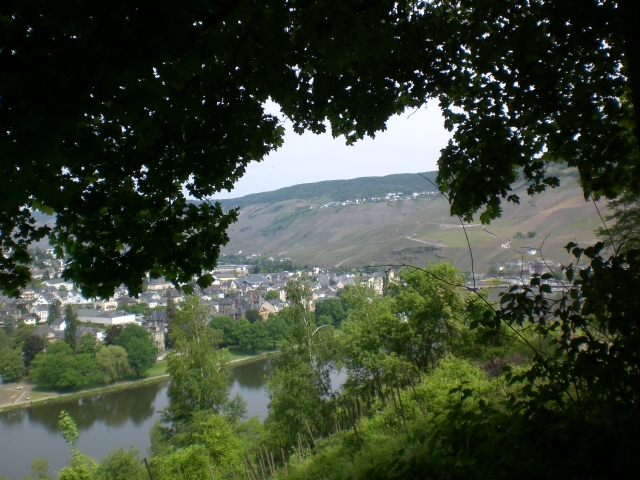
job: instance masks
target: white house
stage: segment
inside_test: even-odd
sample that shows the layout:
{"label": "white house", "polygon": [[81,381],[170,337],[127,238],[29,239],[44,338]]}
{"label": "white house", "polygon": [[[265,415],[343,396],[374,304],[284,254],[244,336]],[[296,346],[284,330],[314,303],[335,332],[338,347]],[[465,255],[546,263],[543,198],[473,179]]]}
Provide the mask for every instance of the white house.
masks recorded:
{"label": "white house", "polygon": [[31,308],[29,312],[38,316],[39,318],[39,323],[43,323],[47,320],[49,313],[49,309],[48,305],[42,305],[38,304],[40,305],[35,305]]}
{"label": "white house", "polygon": [[66,328],[66,322],[64,318],[58,318],[53,321],[50,326],[53,330],[57,332],[64,331]]}
{"label": "white house", "polygon": [[44,279],[43,284],[49,287],[53,287],[57,289],[60,289],[60,287],[64,287],[65,290],[69,291],[73,289],[73,283],[71,282],[67,282],[66,280],[62,279],[48,279],[50,280],[45,280]]}
{"label": "white house", "polygon": [[23,320],[24,324],[29,325],[36,325],[38,317],[30,315],[23,318]]}
{"label": "white house", "polygon": [[109,311],[116,311],[118,306],[117,301],[113,298],[111,298],[107,300],[95,300],[94,303],[96,306],[96,308],[101,308],[102,310]]}
{"label": "white house", "polygon": [[42,295],[39,295],[37,299],[35,300],[34,304],[37,305],[49,305],[49,301]]}
{"label": "white house", "polygon": [[108,311],[89,309],[77,309],[75,312],[80,322],[103,324],[104,325],[119,325],[131,323],[135,323],[135,314],[117,310]]}

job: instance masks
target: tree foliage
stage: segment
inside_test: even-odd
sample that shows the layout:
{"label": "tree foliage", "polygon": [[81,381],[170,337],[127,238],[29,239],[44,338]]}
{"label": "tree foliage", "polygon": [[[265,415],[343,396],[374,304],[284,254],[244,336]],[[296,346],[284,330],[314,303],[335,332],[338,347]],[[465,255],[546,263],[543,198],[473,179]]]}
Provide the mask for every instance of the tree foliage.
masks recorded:
{"label": "tree foliage", "polygon": [[628,193],[609,203],[609,208],[613,211],[604,218],[611,224],[599,228],[597,232],[600,239],[606,244],[612,246],[616,249],[624,248],[625,250],[638,249],[640,246],[640,195]]}
{"label": "tree foliage", "polygon": [[237,343],[234,333],[235,323],[230,317],[222,315],[213,317],[209,323],[209,327],[215,330],[223,331],[222,343],[226,346],[232,345],[236,345]]}
{"label": "tree foliage", "polygon": [[237,343],[240,348],[250,350],[255,353],[258,349],[264,349],[268,347],[269,337],[269,333],[268,328],[262,320],[251,323],[246,319],[239,319],[236,323],[234,332],[237,340]]}
{"label": "tree foliage", "polygon": [[[158,454],[152,459],[152,467],[158,478],[179,480],[181,475],[183,479],[211,478],[210,467],[214,473],[222,471],[232,478],[230,471],[242,472],[243,465],[244,441],[223,416],[212,411],[204,411],[194,412],[192,420],[176,435],[169,441],[161,445],[155,445],[158,449]],[[180,475],[176,467],[180,467]]]}
{"label": "tree foliage", "polygon": [[144,376],[146,372],[156,361],[157,350],[149,333],[142,327],[135,324],[129,324],[125,326],[117,340],[117,345],[122,347],[126,350],[128,363],[139,378]]}
{"label": "tree foliage", "polygon": [[49,306],[49,309],[47,319],[47,324],[49,325],[55,320],[59,318],[60,318],[61,314],[60,303],[57,299],[54,299]]}
{"label": "tree foliage", "polygon": [[32,462],[30,467],[32,472],[32,475],[26,477],[22,480],[53,480],[48,474],[49,466],[49,462],[46,460],[38,458],[35,458]]}
{"label": "tree foliage", "polygon": [[96,360],[99,367],[102,381],[106,384],[116,381],[130,374],[131,370],[127,358],[127,353],[125,349],[119,346],[114,345],[110,345],[99,349],[96,355]]}
{"label": "tree foliage", "polygon": [[335,298],[328,298],[316,304],[315,315],[316,313],[316,318],[319,322],[320,317],[325,316],[330,318],[332,324],[339,326],[342,321],[346,316],[342,304],[339,299]]}
{"label": "tree foliage", "polygon": [[228,402],[227,398],[229,383],[228,355],[225,351],[217,350],[216,337],[214,329],[208,328],[210,309],[200,303],[198,297],[188,297],[182,304],[182,308],[177,312],[172,332],[174,347],[168,356],[167,370],[172,380],[168,392],[170,403],[165,415],[174,426],[189,421],[193,415],[200,411],[224,412]]}
{"label": "tree foliage", "polygon": [[15,382],[20,380],[23,375],[23,364],[21,352],[10,348],[4,348],[0,348],[0,375],[5,383]]}
{"label": "tree foliage", "polygon": [[407,320],[396,328],[396,345],[402,350],[396,350],[419,368],[433,366],[446,355],[472,356],[476,342],[476,334],[470,327],[474,321],[482,319],[483,311],[475,295],[471,295],[459,286],[464,283],[464,277],[450,263],[429,264],[426,269],[411,268],[401,271],[399,276],[401,283],[392,285],[391,289],[394,295],[392,308],[396,317]]}
{"label": "tree foliage", "polygon": [[[70,258],[63,275],[80,286],[87,297],[108,296],[123,282],[134,295],[141,291],[147,271],[154,278],[161,275],[188,289],[193,276],[202,288],[212,282],[208,273],[228,239],[225,230],[238,214],[206,201],[198,204],[186,201],[187,193],[200,200],[231,186],[252,160],[259,160],[282,143],[283,129],[276,118],[264,113],[263,103],[270,98],[279,105],[297,132],[327,130],[352,142],[381,130],[391,115],[425,104],[429,98],[438,98],[453,138],[440,157],[438,183],[451,196],[452,212],[469,218],[481,208],[483,222],[500,215],[500,200],[519,201],[510,187],[522,173],[531,193],[559,184],[547,166],[560,161],[578,169],[586,194],[615,196],[626,188],[637,193],[640,172],[633,106],[640,96],[628,80],[638,76],[635,28],[627,23],[637,8],[630,1],[544,2],[387,2],[327,1],[290,4],[269,0],[253,3],[238,0],[213,4],[129,2],[110,9],[90,3],[78,9],[74,2],[45,6],[28,3],[3,5],[1,15],[7,19],[1,38],[2,150],[10,160],[4,172],[9,188],[3,198],[1,229],[17,233],[2,237],[2,287],[13,294],[30,279],[28,244],[47,236],[59,255]],[[33,224],[33,210],[57,214],[55,227]]]}
{"label": "tree foliage", "polygon": [[329,373],[332,368],[331,356],[332,330],[330,326],[316,327],[315,316],[309,309],[311,293],[306,281],[289,282],[286,291],[289,305],[278,314],[286,320],[289,326],[285,340],[281,342],[281,355],[273,361],[277,372],[268,382],[270,402],[269,414],[265,422],[275,444],[288,446],[295,444],[298,433],[303,431],[307,423],[312,428],[323,421],[323,408],[326,404],[331,388]]}
{"label": "tree foliage", "polygon": [[174,300],[172,296],[169,296],[165,313],[165,320],[167,327],[167,331],[165,337],[165,348],[169,349],[173,348],[173,342],[171,333],[172,325],[174,324],[177,311],[177,308]]}
{"label": "tree foliage", "polygon": [[78,449],[77,445],[79,434],[76,424],[64,410],[60,412],[58,424],[65,442],[70,446],[70,460],[69,464],[61,469],[58,475],[58,480],[93,480],[98,462],[84,454]]}
{"label": "tree foliage", "polygon": [[31,335],[26,338],[22,347],[23,358],[25,367],[29,368],[30,364],[37,354],[42,353],[45,348],[45,342],[43,338],[37,335]]}
{"label": "tree foliage", "polygon": [[96,337],[92,333],[86,332],[80,338],[78,345],[78,354],[88,354],[95,355],[98,350],[98,346]]}
{"label": "tree foliage", "polygon": [[95,480],[145,480],[148,478],[147,473],[139,454],[139,450],[131,447],[129,450],[119,447],[108,454],[99,464],[95,472]]}
{"label": "tree foliage", "polygon": [[84,384],[84,380],[79,372],[79,368],[76,357],[71,348],[66,342],[58,341],[49,345],[46,353],[38,354],[31,363],[30,371],[30,375],[41,388],[56,390],[73,390],[79,388]]}
{"label": "tree foliage", "polygon": [[69,344],[69,345],[74,353],[77,349],[78,345],[77,344],[76,330],[79,325],[79,321],[76,314],[70,304],[65,307],[65,322],[66,324],[64,332],[64,341]]}
{"label": "tree foliage", "polygon": [[264,297],[264,300],[278,300],[280,299],[280,295],[278,290],[272,289],[273,290],[268,290]]}
{"label": "tree foliage", "polygon": [[245,312],[245,317],[251,324],[262,321],[262,318],[259,313],[258,310],[254,309],[250,309]]}
{"label": "tree foliage", "polygon": [[110,345],[116,345],[119,337],[124,329],[124,325],[110,325],[106,330],[105,341],[105,345],[109,346]]}
{"label": "tree foliage", "polygon": [[276,343],[286,338],[286,335],[289,327],[286,321],[283,316],[270,314],[266,321],[266,325],[269,338],[269,341],[273,342],[273,349],[277,348],[276,347]]}

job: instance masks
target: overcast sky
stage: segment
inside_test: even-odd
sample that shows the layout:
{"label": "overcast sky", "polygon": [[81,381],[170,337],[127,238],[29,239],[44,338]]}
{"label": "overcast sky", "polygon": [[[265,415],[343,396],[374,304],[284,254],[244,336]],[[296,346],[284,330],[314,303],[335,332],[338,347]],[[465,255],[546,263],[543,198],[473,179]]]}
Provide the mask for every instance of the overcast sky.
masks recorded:
{"label": "overcast sky", "polygon": [[[224,191],[212,198],[234,198],[253,193],[275,190],[283,187],[326,180],[348,179],[366,176],[380,176],[397,173],[412,173],[436,170],[440,149],[445,146],[450,136],[443,125],[443,119],[436,101],[413,113],[409,111],[388,121],[386,131],[379,133],[375,139],[368,138],[348,147],[341,136],[334,140],[330,133],[319,135],[309,133],[299,136],[292,131],[290,122],[285,122],[286,132],[284,145],[260,162],[254,162],[249,165],[246,173],[236,184],[231,193]],[[271,113],[276,114],[280,111],[275,109]]]}

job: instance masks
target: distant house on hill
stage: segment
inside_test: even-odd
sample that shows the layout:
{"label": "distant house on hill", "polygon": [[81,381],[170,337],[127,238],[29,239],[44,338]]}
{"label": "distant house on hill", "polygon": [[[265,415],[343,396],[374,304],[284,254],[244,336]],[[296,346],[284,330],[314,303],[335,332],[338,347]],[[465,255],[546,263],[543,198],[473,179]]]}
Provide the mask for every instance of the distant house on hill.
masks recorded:
{"label": "distant house on hill", "polygon": [[148,285],[147,286],[147,290],[155,291],[160,290],[164,290],[169,289],[173,287],[172,283],[168,281],[163,277],[162,277],[158,279],[152,279],[150,280]]}
{"label": "distant house on hill", "polygon": [[165,324],[164,320],[149,320],[149,319],[141,323],[141,326],[147,330],[150,334],[153,340],[154,344],[160,351],[164,350],[165,346]]}
{"label": "distant house on hill", "polygon": [[50,326],[53,330],[57,332],[63,332],[66,328],[66,320],[63,318],[58,318],[52,321]]}
{"label": "distant house on hill", "polygon": [[49,301],[45,296],[45,295],[49,295],[45,293],[38,296],[36,300],[34,301],[34,305],[49,305],[50,302]]}
{"label": "distant house on hill", "polygon": [[127,295],[126,295],[118,299],[117,303],[118,307],[127,306],[132,306],[137,304],[138,302],[133,298]]}
{"label": "distant house on hill", "polygon": [[33,289],[26,289],[21,292],[21,293],[20,297],[25,301],[29,302],[33,301],[38,297]]}
{"label": "distant house on hill", "polygon": [[39,324],[40,318],[37,314],[28,313],[30,314],[25,314],[21,316],[19,320],[21,320],[24,324],[29,325],[37,325],[38,322]]}
{"label": "distant house on hill", "polygon": [[64,331],[58,331],[54,330],[51,326],[47,325],[38,325],[35,330],[33,334],[51,342],[54,342],[64,338]]}
{"label": "distant house on hill", "polygon": [[62,286],[65,290],[69,291],[73,289],[73,283],[67,281],[63,279],[48,279],[50,280],[45,280],[44,279],[43,284],[49,287],[53,287],[59,290]]}
{"label": "distant house on hill", "polygon": [[101,324],[106,325],[121,325],[131,323],[135,323],[135,316],[134,314],[118,310],[110,311],[87,309],[79,309],[75,311],[80,322]]}
{"label": "distant house on hill", "polygon": [[77,329],[75,334],[78,340],[85,334],[90,334],[95,338],[97,342],[104,342],[105,338],[105,332],[101,330],[96,328],[80,326]]}
{"label": "distant house on hill", "polygon": [[164,322],[166,318],[166,310],[153,310],[147,317],[147,321],[152,322]]}
{"label": "distant house on hill", "polygon": [[246,274],[248,269],[249,265],[219,265],[214,268],[213,272],[214,274],[219,273],[232,273],[236,272]]}
{"label": "distant house on hill", "polygon": [[259,311],[259,313],[262,318],[266,320],[271,313],[276,314],[277,314],[279,310],[278,306],[275,305],[267,301],[265,301],[260,304]]}
{"label": "distant house on hill", "polygon": [[30,309],[30,313],[33,314],[37,315],[39,318],[39,323],[43,323],[47,320],[49,313],[49,306],[47,305],[37,304],[39,305],[35,305]]}

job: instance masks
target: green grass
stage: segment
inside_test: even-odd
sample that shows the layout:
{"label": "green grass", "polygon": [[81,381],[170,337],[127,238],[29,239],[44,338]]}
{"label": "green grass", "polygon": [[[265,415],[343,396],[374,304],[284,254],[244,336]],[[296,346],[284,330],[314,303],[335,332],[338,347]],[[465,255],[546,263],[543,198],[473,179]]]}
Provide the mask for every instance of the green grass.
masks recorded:
{"label": "green grass", "polygon": [[241,358],[254,356],[258,354],[248,350],[237,348],[232,347],[228,349],[228,350],[233,360]]}
{"label": "green grass", "polygon": [[165,360],[164,361],[156,362],[148,371],[146,376],[150,377],[167,374],[166,373],[167,361]]}

